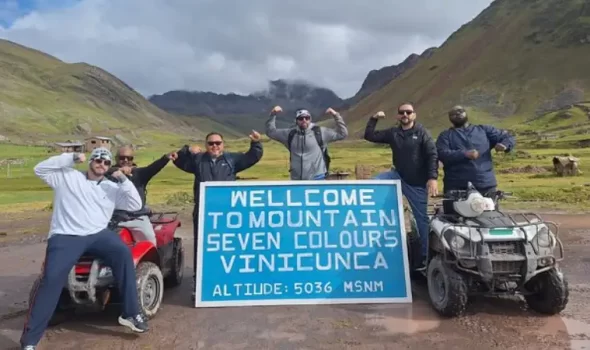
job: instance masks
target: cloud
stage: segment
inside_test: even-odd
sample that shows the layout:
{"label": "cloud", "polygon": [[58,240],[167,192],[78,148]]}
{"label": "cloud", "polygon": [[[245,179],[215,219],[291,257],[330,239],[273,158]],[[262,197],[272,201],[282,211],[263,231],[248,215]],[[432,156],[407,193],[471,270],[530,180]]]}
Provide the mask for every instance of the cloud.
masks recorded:
{"label": "cloud", "polygon": [[[108,70],[145,95],[160,93],[176,89],[212,91],[220,93],[232,92],[245,94],[266,88],[268,80],[281,78],[306,80],[332,89],[342,97],[349,97],[357,91],[368,71],[400,62],[412,53],[420,53],[428,47],[440,45],[451,33],[470,20],[490,4],[493,0],[373,0],[369,1],[303,0],[292,2],[272,0],[227,1],[211,0],[192,1],[188,0],[61,0],[61,6],[30,12],[13,21],[11,27],[0,27],[0,37],[41,50],[68,62],[87,62]],[[0,19],[4,10],[0,6]]]}

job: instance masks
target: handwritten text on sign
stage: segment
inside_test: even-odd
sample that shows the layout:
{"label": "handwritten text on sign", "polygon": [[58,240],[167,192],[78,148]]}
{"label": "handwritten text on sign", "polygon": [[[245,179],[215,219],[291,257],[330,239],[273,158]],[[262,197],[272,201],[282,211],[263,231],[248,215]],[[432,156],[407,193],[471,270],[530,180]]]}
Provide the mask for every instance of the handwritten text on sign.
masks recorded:
{"label": "handwritten text on sign", "polygon": [[245,305],[249,301],[259,301],[253,304],[309,303],[309,299],[401,299],[408,298],[406,280],[404,255],[405,247],[402,238],[396,186],[390,183],[385,184],[328,182],[320,185],[278,184],[271,182],[263,186],[243,184],[230,186],[205,186],[200,255],[200,294],[202,302],[216,302],[220,305],[228,305],[238,300]]}

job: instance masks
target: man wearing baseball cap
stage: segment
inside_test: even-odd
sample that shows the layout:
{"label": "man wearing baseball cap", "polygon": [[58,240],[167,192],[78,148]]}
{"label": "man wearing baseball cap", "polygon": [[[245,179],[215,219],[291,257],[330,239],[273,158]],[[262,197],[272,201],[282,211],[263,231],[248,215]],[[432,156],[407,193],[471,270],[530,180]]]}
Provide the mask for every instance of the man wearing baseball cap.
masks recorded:
{"label": "man wearing baseball cap", "polygon": [[120,170],[111,174],[118,182],[105,179],[105,175],[111,164],[112,155],[110,151],[104,148],[96,148],[91,153],[88,163],[88,170],[83,172],[75,169],[73,164],[86,162],[84,153],[64,153],[45,160],[35,166],[34,171],[37,176],[54,190],[53,212],[48,238],[45,258],[42,268],[40,283],[33,294],[20,342],[23,350],[34,350],[41,339],[55,308],[70,271],[85,252],[91,252],[110,266],[117,282],[123,303],[123,314],[118,318],[119,323],[138,333],[148,331],[147,322],[140,313],[136,286],[134,265],[130,250],[115,233],[106,228],[115,209],[134,211],[141,209],[142,205],[141,197],[135,187]]}
{"label": "man wearing baseball cap", "polygon": [[471,182],[483,195],[495,193],[497,184],[492,161],[491,152],[494,148],[498,152],[509,152],[515,147],[515,139],[507,131],[496,128],[490,125],[474,125],[469,123],[467,112],[462,106],[454,106],[448,113],[449,119],[453,126],[440,134],[436,142],[439,159],[443,163],[444,176],[443,180],[444,192],[452,190],[467,190],[467,182]]}
{"label": "man wearing baseball cap", "polygon": [[326,114],[332,115],[336,123],[335,129],[314,125],[311,114],[307,109],[300,109],[296,111],[295,116],[296,125],[291,128],[276,129],[276,115],[282,111],[281,106],[276,106],[271,110],[269,119],[266,123],[266,133],[268,137],[281,143],[289,150],[290,156],[290,176],[291,180],[318,180],[325,179],[329,171],[330,159],[327,148],[327,144],[336,141],[342,140],[348,136],[348,130],[341,115],[332,108],[326,109]]}

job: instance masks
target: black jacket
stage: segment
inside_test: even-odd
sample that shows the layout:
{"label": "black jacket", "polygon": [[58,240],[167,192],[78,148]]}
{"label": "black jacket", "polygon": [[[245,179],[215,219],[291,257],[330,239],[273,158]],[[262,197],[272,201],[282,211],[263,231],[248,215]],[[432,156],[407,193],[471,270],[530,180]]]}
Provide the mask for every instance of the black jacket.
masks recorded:
{"label": "black jacket", "polygon": [[364,139],[371,142],[385,144],[389,144],[392,151],[392,163],[402,179],[407,183],[414,186],[425,186],[428,179],[438,179],[438,161],[436,145],[431,135],[421,124],[415,123],[411,129],[404,130],[400,127],[393,127],[385,130],[375,131],[377,119],[370,117],[365,130]]}
{"label": "black jacket", "polygon": [[225,152],[215,162],[207,152],[203,152],[196,154],[191,153],[187,144],[177,152],[178,158],[173,163],[180,169],[195,176],[193,187],[195,205],[199,203],[200,183],[210,181],[236,181],[236,174],[249,168],[255,164],[262,158],[263,152],[262,144],[259,142],[251,142],[249,150],[245,153],[235,152]]}
{"label": "black jacket", "polygon": [[[164,168],[168,164],[169,160],[168,156],[164,155],[149,165],[145,167],[133,167],[130,175],[127,175],[127,177],[135,186],[138,191],[143,203],[141,211],[145,208],[147,199],[147,186],[150,180]],[[112,166],[108,171],[106,175],[109,176],[114,172],[120,168],[117,166]]]}

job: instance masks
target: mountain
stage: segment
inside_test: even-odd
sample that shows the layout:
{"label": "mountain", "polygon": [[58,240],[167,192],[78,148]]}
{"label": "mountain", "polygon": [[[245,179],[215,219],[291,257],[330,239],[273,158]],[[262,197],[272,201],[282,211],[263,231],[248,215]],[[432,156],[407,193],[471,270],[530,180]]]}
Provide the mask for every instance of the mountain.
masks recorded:
{"label": "mountain", "polygon": [[575,104],[584,105],[590,98],[590,67],[587,63],[590,52],[590,2],[582,0],[496,0],[471,21],[454,32],[439,48],[378,90],[373,92],[348,110],[345,116],[352,135],[361,136],[367,117],[381,109],[390,117],[378,127],[392,126],[398,103],[405,101],[413,101],[420,121],[432,130],[434,136],[449,125],[446,113],[452,105],[461,104],[467,107],[472,120],[509,127],[515,131],[532,129],[538,119],[552,120],[549,114],[568,109]]}
{"label": "mountain", "polygon": [[348,107],[357,103],[365,97],[378,90],[413,67],[422,60],[427,59],[437,50],[433,47],[428,49],[419,55],[414,53],[410,55],[402,62],[396,65],[386,66],[379,69],[370,71],[362,84],[360,89],[353,97],[349,98],[345,101]]}
{"label": "mountain", "polygon": [[54,57],[39,51],[5,40],[0,40],[0,119],[2,139],[8,139],[12,141],[45,142],[69,139],[79,139],[91,134],[114,137],[118,134],[120,139],[127,139],[135,143],[143,143],[152,142],[157,139],[177,139],[183,135],[187,137],[199,137],[209,130],[223,128],[226,132],[235,135],[239,134],[234,130],[204,118],[189,119],[173,116],[155,106],[121,80],[100,68],[83,63],[65,63]]}
{"label": "mountain", "polygon": [[211,92],[170,91],[163,94],[150,96],[149,101],[160,108],[171,113],[187,116],[204,116],[221,123],[225,125],[229,125],[243,132],[248,132],[252,129],[264,130],[264,124],[271,109],[276,105],[280,105],[284,112],[277,117],[277,126],[284,127],[293,123],[295,109],[302,108],[309,109],[315,120],[324,120],[324,112],[329,107],[338,108],[344,101],[332,91],[326,88],[318,87],[304,81],[289,81],[280,79],[269,82],[267,90],[255,92],[248,95],[228,94],[219,94]]}

